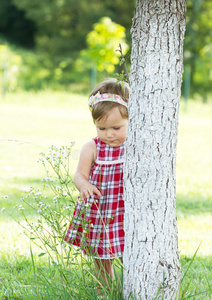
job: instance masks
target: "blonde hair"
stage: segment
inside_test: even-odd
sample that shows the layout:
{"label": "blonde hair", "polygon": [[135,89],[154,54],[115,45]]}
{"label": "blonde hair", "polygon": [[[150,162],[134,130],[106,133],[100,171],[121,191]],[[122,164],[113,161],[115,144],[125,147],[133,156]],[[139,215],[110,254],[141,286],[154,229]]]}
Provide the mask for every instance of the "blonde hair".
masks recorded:
{"label": "blonde hair", "polygon": [[[109,79],[104,81],[98,84],[93,90],[90,95],[91,98],[91,96],[95,96],[98,92],[101,94],[107,93],[119,95],[123,100],[124,101],[128,103],[129,97],[129,87],[128,83],[124,82],[117,82],[116,78],[111,78]],[[125,106],[115,102],[105,101],[104,102],[100,102],[91,107],[90,105],[93,121],[98,121],[109,114],[110,110],[116,107],[118,107],[119,110],[121,115],[123,119],[128,119],[128,110]]]}

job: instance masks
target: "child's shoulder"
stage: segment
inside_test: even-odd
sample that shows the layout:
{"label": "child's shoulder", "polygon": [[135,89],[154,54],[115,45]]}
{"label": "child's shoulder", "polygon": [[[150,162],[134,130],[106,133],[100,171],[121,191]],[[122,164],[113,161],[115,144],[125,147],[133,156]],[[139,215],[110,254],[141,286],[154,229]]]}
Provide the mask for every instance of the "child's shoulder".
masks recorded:
{"label": "child's shoulder", "polygon": [[89,157],[88,156],[92,157],[92,161],[95,161],[96,155],[96,144],[93,138],[92,140],[91,140],[84,144],[84,146],[83,146],[81,151],[81,155],[85,156]]}
{"label": "child's shoulder", "polygon": [[94,139],[91,140],[85,143],[82,149],[84,150],[91,151],[96,149],[96,143]]}

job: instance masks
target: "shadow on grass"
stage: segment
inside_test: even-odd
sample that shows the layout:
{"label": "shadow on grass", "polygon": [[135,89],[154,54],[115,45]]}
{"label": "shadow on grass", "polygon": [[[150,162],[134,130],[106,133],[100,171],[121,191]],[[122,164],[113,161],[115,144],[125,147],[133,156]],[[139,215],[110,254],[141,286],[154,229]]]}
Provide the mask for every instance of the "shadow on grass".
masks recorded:
{"label": "shadow on grass", "polygon": [[[0,187],[0,207],[12,212],[14,207],[17,205],[23,205],[23,201],[22,198],[26,196],[29,191],[31,186],[35,188],[43,188],[43,183],[42,179],[38,178],[28,178],[30,177],[22,178],[18,178],[16,177],[7,182]],[[177,199],[176,204],[177,210],[177,214],[182,214],[185,216],[193,215],[197,215],[203,213],[212,213],[212,195],[206,196],[199,194],[177,194]],[[54,196],[53,192],[48,188],[44,188],[44,194],[48,197],[46,203],[49,204]],[[29,215],[35,216],[36,212],[28,207],[25,212]],[[10,196],[8,198],[4,198],[5,194]],[[77,200],[77,192],[74,196]],[[30,202],[33,199],[28,198]],[[17,213],[18,216],[22,214]]]}
{"label": "shadow on grass", "polygon": [[177,194],[177,202],[176,200],[177,213],[179,213],[185,215],[195,215],[203,213],[212,213],[212,195],[207,197],[202,195],[203,194],[191,194],[189,195]]}

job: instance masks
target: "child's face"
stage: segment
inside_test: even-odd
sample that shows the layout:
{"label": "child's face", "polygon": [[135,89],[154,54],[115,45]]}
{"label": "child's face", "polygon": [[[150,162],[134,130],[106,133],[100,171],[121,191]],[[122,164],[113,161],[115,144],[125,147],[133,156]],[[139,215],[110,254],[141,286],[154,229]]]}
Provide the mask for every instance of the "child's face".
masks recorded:
{"label": "child's face", "polygon": [[111,109],[107,117],[103,118],[98,121],[95,121],[95,123],[97,130],[98,137],[105,143],[113,147],[117,147],[121,145],[125,142],[126,138],[128,119],[123,119],[117,106],[116,108]]}

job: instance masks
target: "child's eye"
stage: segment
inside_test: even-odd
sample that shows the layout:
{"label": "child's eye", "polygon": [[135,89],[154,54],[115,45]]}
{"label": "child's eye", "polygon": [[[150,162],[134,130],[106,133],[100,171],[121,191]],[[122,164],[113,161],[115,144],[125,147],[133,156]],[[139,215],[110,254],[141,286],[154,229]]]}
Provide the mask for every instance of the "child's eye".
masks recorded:
{"label": "child's eye", "polygon": [[119,130],[121,128],[119,127],[114,127],[114,130]]}
{"label": "child's eye", "polygon": [[103,131],[105,128],[99,128],[99,130]]}

